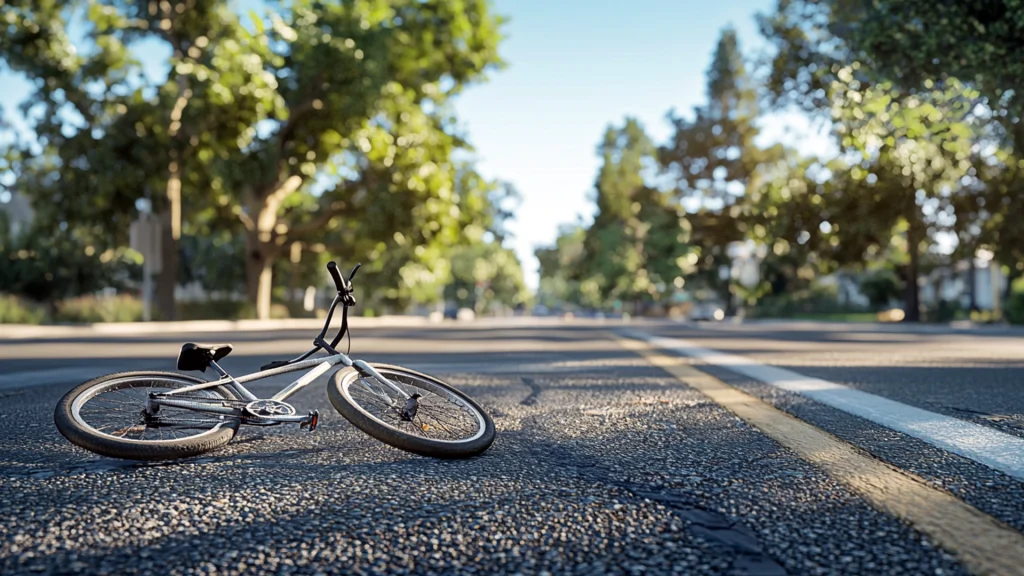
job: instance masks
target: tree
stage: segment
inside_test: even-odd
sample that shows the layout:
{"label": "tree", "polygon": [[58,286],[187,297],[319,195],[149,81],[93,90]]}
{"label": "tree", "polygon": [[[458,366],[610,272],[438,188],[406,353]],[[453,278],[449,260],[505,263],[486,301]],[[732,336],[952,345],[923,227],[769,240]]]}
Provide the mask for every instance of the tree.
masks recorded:
{"label": "tree", "polygon": [[763,164],[759,169],[762,185],[748,193],[747,238],[767,247],[762,264],[762,282],[766,284],[760,291],[776,295],[808,288],[811,281],[820,274],[831,272],[834,267],[830,238],[823,230],[822,223],[834,218],[829,212],[827,199],[832,197],[835,181],[827,164],[818,159],[801,157],[795,150],[784,150],[776,161]]}
{"label": "tree", "polygon": [[497,307],[512,309],[524,306],[530,298],[524,281],[521,265],[514,252],[496,242],[488,242],[480,244],[459,247],[452,250],[451,259],[452,282],[445,287],[445,297],[460,306],[472,308],[478,315],[493,310]]}
{"label": "tree", "polygon": [[707,103],[694,109],[694,117],[691,121],[670,112],[669,119],[675,128],[670,143],[659,150],[659,158],[664,169],[676,182],[678,196],[699,207],[719,209],[733,205],[743,196],[764,156],[753,143],[759,132],[755,123],[759,113],[756,90],[746,71],[734,29],[728,28],[721,35],[707,73]]}
{"label": "tree", "polygon": [[15,235],[10,230],[6,218],[0,212],[0,284],[6,292],[22,296],[47,305],[52,318],[61,299],[93,293],[105,288],[122,286],[138,272],[138,254],[126,249],[99,250],[77,231],[66,226],[53,228],[35,223],[32,228]]}
{"label": "tree", "polygon": [[[917,0],[885,0],[872,3],[872,9],[862,11],[856,25],[840,29],[845,42],[871,60],[879,73],[905,90],[919,89],[932,79],[950,77],[958,78],[977,90],[994,120],[1002,125],[1005,143],[1013,157],[1002,152],[994,163],[1001,167],[991,183],[980,187],[984,204],[981,211],[987,217],[984,223],[988,239],[999,260],[1009,265],[1013,275],[1024,269],[1024,244],[1018,223],[1024,211],[1020,198],[1024,193],[1019,176],[1019,163],[1024,157],[1024,45],[1019,41],[1024,29],[1024,20],[1020,19],[1021,4],[1015,0],[1003,0],[936,3]],[[975,249],[982,238],[972,238],[968,246]],[[977,199],[968,199],[966,207],[977,204]],[[966,255],[973,258],[973,251]]]}
{"label": "tree", "polygon": [[679,209],[669,203],[669,196],[645,184],[645,176],[656,171],[655,148],[636,119],[627,118],[621,128],[609,127],[598,150],[603,160],[595,185],[596,214],[584,237],[584,253],[574,280],[579,281],[581,290],[602,303],[632,301],[635,312],[640,313],[641,302],[656,298],[679,273],[671,271],[676,259],[674,253],[679,244],[686,241],[685,221],[681,221]]}
{"label": "tree", "polygon": [[[535,253],[539,264],[539,284],[537,297],[538,303],[551,309],[560,308],[566,305],[596,307],[602,305],[599,296],[590,294],[586,295],[582,293],[578,277],[583,276],[578,271],[582,264],[586,234],[586,227],[578,225],[564,226],[560,229],[554,245],[537,249]],[[587,297],[592,295],[593,299],[588,301]]]}
{"label": "tree", "polygon": [[997,110],[1006,110],[1000,114],[1012,136],[1019,156],[1024,149],[1024,46],[1020,41],[1024,28],[1024,21],[1020,17],[1021,4],[1016,0],[992,0],[936,3],[920,0],[879,0],[867,5],[849,0],[832,0],[823,4],[833,5],[833,12],[843,11],[846,24],[832,26],[838,36],[855,51],[871,61],[876,72],[906,90],[925,88],[927,82],[948,77],[958,78],[974,87]]}
{"label": "tree", "polygon": [[[910,94],[901,92],[889,83],[881,83],[865,88],[852,75],[857,63],[838,71],[839,82],[833,88],[833,113],[843,148],[861,157],[861,162],[849,168],[852,181],[845,208],[856,210],[858,204],[874,211],[870,218],[854,220],[850,228],[867,227],[879,238],[891,237],[894,232],[902,232],[906,245],[906,320],[917,321],[920,316],[918,279],[922,246],[942,227],[941,215],[951,208],[953,192],[962,187],[972,168],[971,151],[977,141],[974,115],[977,94],[953,79],[940,83],[928,83],[929,91]],[[861,248],[865,246],[848,235],[840,241],[849,247]],[[845,221],[829,224],[842,239]]]}
{"label": "tree", "polygon": [[[158,287],[158,302],[163,318],[174,319],[174,290],[177,283],[177,242],[181,235],[182,209],[209,199],[212,159],[225,154],[262,116],[261,111],[273,105],[273,79],[251,58],[256,44],[223,0],[179,0],[162,2],[13,0],[0,4],[0,18],[4,27],[0,40],[0,55],[7,66],[32,80],[38,89],[21,107],[33,124],[34,140],[22,143],[18,165],[19,188],[32,198],[43,220],[67,223],[108,247],[126,243],[128,224],[136,215],[137,201],[146,195],[163,222],[162,271]],[[157,40],[169,49],[171,53],[167,75],[152,82],[131,53],[130,44],[142,40]],[[77,47],[67,32],[69,21],[77,14],[82,14],[85,45]]]}
{"label": "tree", "polygon": [[[778,0],[775,11],[767,15],[758,15],[758,21],[762,34],[774,48],[767,66],[765,85],[769,101],[779,108],[793,107],[815,116],[828,116],[831,106],[832,86],[838,80],[837,71],[856,59],[850,52],[850,48],[836,32],[836,28],[844,23],[842,8],[847,0]],[[856,71],[861,81],[871,66],[863,66]]]}
{"label": "tree", "polygon": [[[381,225],[376,221],[358,220],[329,234],[327,244],[333,251],[348,254],[357,259],[366,258],[360,273],[361,284],[383,288],[367,295],[374,308],[402,309],[411,304],[431,304],[443,298],[444,287],[452,280],[452,250],[496,242],[501,244],[507,237],[506,223],[518,198],[518,192],[509,184],[483,178],[470,162],[460,161],[453,165],[453,189],[447,199],[434,198],[412,206],[407,213],[386,211],[392,204],[381,203],[380,209],[368,210],[366,215],[381,218],[407,217],[406,223]],[[406,198],[415,200],[415,196],[405,194]]]}
{"label": "tree", "polygon": [[[13,1],[2,5],[4,29],[0,52],[8,66],[37,80],[40,87],[29,105],[45,108],[34,126],[38,142],[26,143],[20,166],[27,194],[50,207],[55,221],[74,220],[90,226],[110,244],[122,243],[140,197],[148,194],[166,224],[160,301],[165,317],[172,317],[182,208],[218,219],[231,218],[245,232],[248,293],[262,319],[269,314],[274,262],[296,242],[315,244],[347,222],[371,223],[360,230],[370,241],[385,241],[396,232],[418,232],[409,236],[453,235],[451,153],[465,146],[447,104],[449,99],[500,62],[497,55],[499,19],[491,14],[486,0],[397,1],[359,0],[341,3],[297,0],[265,18],[254,14],[252,34],[224,0],[179,0],[164,2],[99,1],[88,5],[86,35],[92,50],[76,50],[64,29],[79,3]],[[127,46],[141,38],[159,39],[172,50],[168,76],[152,84],[147,81]],[[78,123],[66,121],[68,108],[81,118]]]}
{"label": "tree", "polygon": [[670,142],[659,150],[658,157],[663,170],[675,183],[674,195],[691,214],[688,218],[693,232],[693,256],[687,256],[688,270],[703,285],[714,290],[732,309],[730,282],[719,273],[721,269],[730,265],[727,249],[730,243],[742,240],[746,231],[746,208],[740,199],[760,186],[758,166],[778,154],[778,150],[761,151],[754,143],[758,130],[755,122],[759,113],[756,90],[747,72],[734,30],[727,28],[720,37],[707,73],[707,104],[695,108],[693,120],[689,120],[670,113],[669,118],[675,128]]}
{"label": "tree", "polygon": [[[465,144],[456,134],[446,102],[470,83],[482,79],[486,70],[500,63],[497,54],[499,19],[491,14],[486,0],[447,0],[427,3],[411,0],[385,3],[369,0],[333,4],[305,0],[293,2],[285,17],[271,15],[271,27],[259,42],[263,71],[275,78],[274,105],[265,118],[274,126],[261,134],[254,124],[248,128],[248,140],[226,159],[232,168],[228,207],[239,218],[246,232],[249,294],[262,318],[269,309],[274,260],[293,242],[304,241],[357,220],[376,221],[373,231],[386,237],[396,232],[415,231],[426,240],[438,234],[451,234],[449,213],[454,170],[450,156]],[[333,181],[314,199],[304,192],[323,180]]]}

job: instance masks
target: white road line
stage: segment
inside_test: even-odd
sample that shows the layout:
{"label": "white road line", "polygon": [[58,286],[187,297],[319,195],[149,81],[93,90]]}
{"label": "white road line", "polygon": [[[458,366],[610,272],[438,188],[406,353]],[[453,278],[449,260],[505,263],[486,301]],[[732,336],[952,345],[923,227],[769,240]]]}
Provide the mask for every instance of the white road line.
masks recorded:
{"label": "white road line", "polygon": [[604,371],[608,369],[607,363],[599,361],[565,362],[561,361],[543,362],[526,362],[518,363],[501,361],[503,362],[414,362],[403,363],[409,368],[426,373],[459,373],[492,374],[547,373],[578,373],[584,371]]}
{"label": "white road line", "polygon": [[724,368],[787,391],[795,392],[818,402],[919,439],[939,448],[982,464],[1024,481],[1024,439],[980,425],[925,410],[825,380],[806,376],[792,371],[759,363],[748,358],[707,349],[685,340],[660,337],[629,331],[628,336],[647,341],[658,348],[697,359],[707,364]]}

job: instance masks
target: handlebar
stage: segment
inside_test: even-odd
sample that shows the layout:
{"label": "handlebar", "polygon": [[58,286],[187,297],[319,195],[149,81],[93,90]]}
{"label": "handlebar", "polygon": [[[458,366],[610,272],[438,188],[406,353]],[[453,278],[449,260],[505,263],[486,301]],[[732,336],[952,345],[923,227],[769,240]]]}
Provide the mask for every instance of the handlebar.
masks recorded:
{"label": "handlebar", "polygon": [[[329,308],[323,328],[314,340],[314,348],[294,359],[283,361],[274,361],[261,367],[261,371],[289,365],[307,359],[315,353],[324,349],[334,354],[338,354],[335,348],[348,332],[348,307],[356,305],[351,282],[361,265],[357,264],[350,273],[347,280],[343,279],[334,260],[327,263],[328,270],[337,288],[337,295]],[[324,340],[338,304],[342,304],[342,323],[339,331],[329,344]]]}
{"label": "handlebar", "polygon": [[330,261],[327,265],[328,270],[330,273],[339,293],[351,291],[351,281],[354,277],[361,266],[361,263],[355,266],[350,273],[347,280],[343,279],[337,266],[334,261]]}
{"label": "handlebar", "polygon": [[328,270],[330,273],[336,286],[338,292],[341,292],[345,288],[345,284],[342,278],[335,262],[331,260],[327,265]]}

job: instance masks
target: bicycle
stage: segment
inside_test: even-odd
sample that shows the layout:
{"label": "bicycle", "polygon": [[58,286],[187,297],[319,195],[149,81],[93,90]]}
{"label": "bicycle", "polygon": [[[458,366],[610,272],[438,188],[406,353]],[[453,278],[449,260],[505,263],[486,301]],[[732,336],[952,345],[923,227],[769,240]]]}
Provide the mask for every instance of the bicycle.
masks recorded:
{"label": "bicycle", "polygon": [[[318,426],[320,412],[313,410],[302,416],[286,400],[335,366],[344,365],[328,379],[328,398],[335,409],[358,429],[387,444],[419,455],[441,458],[468,458],[487,451],[496,437],[492,418],[470,397],[442,380],[407,368],[354,359],[335,349],[348,332],[348,309],[356,304],[351,283],[360,266],[356,266],[344,280],[333,261],[326,265],[338,289],[312,349],[294,359],[269,362],[254,373],[233,377],[217,363],[232,351],[231,344],[183,344],[177,359],[177,370],[206,372],[211,366],[220,378],[211,381],[180,373],[151,371],[112,373],[83,383],[66,394],[56,406],[54,417],[58,430],[69,442],[100,455],[132,460],[163,460],[192,457],[223,447],[231,441],[241,425],[270,426],[294,423],[313,432]],[[257,398],[242,384],[308,368],[307,372],[270,398]],[[325,340],[338,304],[342,306],[341,328],[330,343]],[[311,357],[319,352],[326,352],[326,357]]]}

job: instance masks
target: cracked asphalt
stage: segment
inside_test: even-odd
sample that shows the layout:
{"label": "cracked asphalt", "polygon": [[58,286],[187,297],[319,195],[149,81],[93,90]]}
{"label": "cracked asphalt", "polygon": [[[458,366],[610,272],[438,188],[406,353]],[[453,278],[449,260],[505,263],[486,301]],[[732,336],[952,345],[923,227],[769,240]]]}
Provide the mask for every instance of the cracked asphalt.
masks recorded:
{"label": "cracked asphalt", "polygon": [[[319,409],[322,421],[315,433],[292,427],[243,429],[227,448],[179,463],[141,464],[99,457],[67,443],[53,425],[52,410],[63,393],[94,374],[127,369],[171,369],[184,335],[0,342],[0,574],[29,574],[965,574],[955,558],[906,524],[877,510],[836,480],[610,338],[616,324],[579,323],[451,324],[436,327],[360,330],[354,334],[353,355],[367,360],[401,364],[440,376],[477,399],[493,415],[499,437],[484,456],[464,461],[436,461],[395,450],[356,430],[331,408],[321,379],[291,399],[299,410]],[[1013,356],[1020,338],[906,334],[884,337],[869,331],[853,337],[772,326],[725,329],[652,324],[651,333],[701,340],[707,345],[846,383],[857,382],[901,401],[1012,417],[1024,408],[1024,364]],[[931,454],[909,439],[825,407],[795,407],[799,402],[733,376],[715,375],[934,483],[948,482],[959,497],[1021,529],[1021,483],[949,454]],[[310,335],[290,332],[201,335],[197,341],[232,341],[236,350],[223,363],[231,373],[251,371],[269,360],[303,351]],[[281,378],[253,385],[254,393],[269,395],[287,381]],[[922,351],[930,341],[943,344],[931,355]],[[981,381],[974,394],[961,389]]]}

